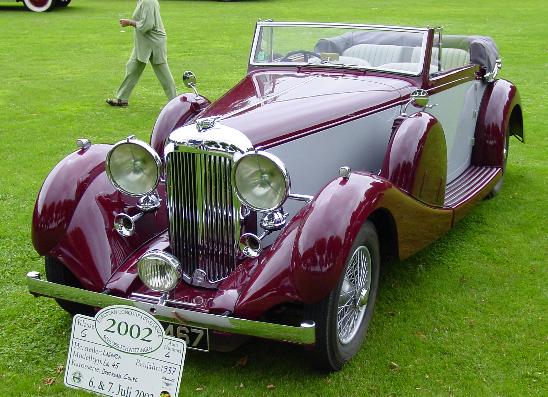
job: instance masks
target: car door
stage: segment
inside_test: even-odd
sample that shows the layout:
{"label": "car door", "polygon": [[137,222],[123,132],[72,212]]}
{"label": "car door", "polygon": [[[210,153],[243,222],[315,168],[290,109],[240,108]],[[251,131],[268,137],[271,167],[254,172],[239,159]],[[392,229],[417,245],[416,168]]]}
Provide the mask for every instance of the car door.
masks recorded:
{"label": "car door", "polygon": [[436,65],[439,61],[437,57],[437,48],[434,48],[430,70],[430,77],[428,91],[430,95],[430,105],[435,106],[429,110],[442,124],[446,138],[447,152],[447,184],[463,173],[470,165],[477,115],[484,89],[484,83],[476,78],[474,65],[470,65],[468,52],[464,50],[455,48],[442,48],[441,71]]}

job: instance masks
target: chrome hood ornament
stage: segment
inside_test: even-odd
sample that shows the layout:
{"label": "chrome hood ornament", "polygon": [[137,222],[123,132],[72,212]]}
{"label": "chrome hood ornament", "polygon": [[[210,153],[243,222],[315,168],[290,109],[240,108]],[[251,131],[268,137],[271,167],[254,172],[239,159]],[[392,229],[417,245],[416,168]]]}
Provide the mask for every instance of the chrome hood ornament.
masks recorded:
{"label": "chrome hood ornament", "polygon": [[196,127],[199,132],[201,132],[214,127],[219,117],[209,117],[207,118],[202,118],[197,120],[196,123]]}

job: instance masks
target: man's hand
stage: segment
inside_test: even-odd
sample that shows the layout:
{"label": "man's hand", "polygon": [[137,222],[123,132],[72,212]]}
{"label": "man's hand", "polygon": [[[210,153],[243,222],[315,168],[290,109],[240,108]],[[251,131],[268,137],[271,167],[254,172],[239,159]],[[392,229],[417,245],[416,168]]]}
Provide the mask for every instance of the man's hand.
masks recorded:
{"label": "man's hand", "polygon": [[130,26],[134,27],[136,26],[136,22],[134,20],[128,19],[120,19],[119,22],[122,27],[125,27]]}

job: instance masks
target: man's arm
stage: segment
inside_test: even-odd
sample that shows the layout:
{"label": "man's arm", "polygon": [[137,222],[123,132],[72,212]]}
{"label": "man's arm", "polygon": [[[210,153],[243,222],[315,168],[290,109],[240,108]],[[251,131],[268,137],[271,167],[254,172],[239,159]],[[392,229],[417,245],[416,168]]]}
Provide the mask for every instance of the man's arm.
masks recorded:
{"label": "man's arm", "polygon": [[133,26],[131,27],[136,27],[137,22],[133,20],[127,19],[120,19],[119,22],[122,27]]}
{"label": "man's arm", "polygon": [[120,25],[123,27],[130,26],[135,28],[139,30],[144,33],[150,31],[154,26],[154,8],[151,3],[147,2],[142,2],[137,12],[138,20],[126,19],[120,19]]}

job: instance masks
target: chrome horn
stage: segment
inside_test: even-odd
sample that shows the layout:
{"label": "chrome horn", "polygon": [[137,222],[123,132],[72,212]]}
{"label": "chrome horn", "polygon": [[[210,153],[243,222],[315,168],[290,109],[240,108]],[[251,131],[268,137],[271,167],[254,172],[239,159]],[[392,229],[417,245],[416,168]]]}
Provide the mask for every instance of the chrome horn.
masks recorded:
{"label": "chrome horn", "polygon": [[114,222],[114,228],[119,235],[123,237],[129,237],[135,234],[135,224],[145,213],[139,213],[133,216],[122,213],[115,215]]}
{"label": "chrome horn", "polygon": [[245,233],[240,237],[239,244],[239,248],[242,253],[246,256],[251,258],[255,258],[259,256],[262,251],[261,240],[266,234],[259,237],[254,234],[250,233]]}

